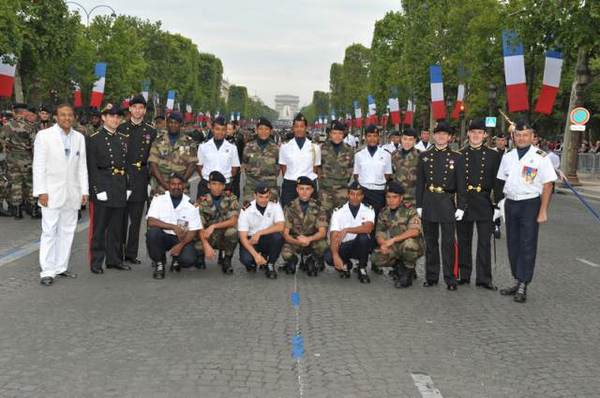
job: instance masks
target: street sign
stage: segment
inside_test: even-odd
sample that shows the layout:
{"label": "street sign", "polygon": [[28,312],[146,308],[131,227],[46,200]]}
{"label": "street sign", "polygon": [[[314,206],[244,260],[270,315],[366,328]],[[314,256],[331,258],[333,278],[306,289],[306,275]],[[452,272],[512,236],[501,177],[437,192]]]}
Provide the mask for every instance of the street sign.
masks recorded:
{"label": "street sign", "polygon": [[497,121],[496,117],[486,117],[485,122],[485,126],[488,127],[492,128],[496,127]]}
{"label": "street sign", "polygon": [[573,131],[585,131],[586,127],[585,125],[581,124],[573,124],[570,126],[570,130]]}
{"label": "street sign", "polygon": [[[589,121],[590,117],[590,113],[586,108],[580,107],[576,107],[571,111],[569,116],[570,120],[571,123],[577,125],[584,125]],[[578,131],[580,130],[576,130],[574,131]]]}

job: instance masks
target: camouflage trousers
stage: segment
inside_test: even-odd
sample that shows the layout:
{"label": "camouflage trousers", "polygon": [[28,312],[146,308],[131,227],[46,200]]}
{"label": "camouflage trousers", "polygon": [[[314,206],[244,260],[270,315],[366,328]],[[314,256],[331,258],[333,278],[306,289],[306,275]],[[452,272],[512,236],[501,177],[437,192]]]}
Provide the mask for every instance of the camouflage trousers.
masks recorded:
{"label": "camouflage trousers", "polygon": [[398,263],[403,263],[406,268],[414,269],[416,264],[417,259],[424,255],[424,244],[422,236],[418,236],[417,238],[410,238],[393,245],[390,253],[384,254],[377,250],[374,251],[371,260],[373,264],[382,267],[390,267],[394,266]]}
{"label": "camouflage trousers", "polygon": [[336,208],[340,207],[346,203],[347,199],[347,188],[343,187],[338,188],[324,189],[320,189],[319,194],[319,202],[323,209],[326,211],[328,220],[330,219],[333,212]]}
{"label": "camouflage trousers", "polygon": [[[242,203],[247,203],[251,202],[254,198],[254,193],[258,182],[252,179],[246,179],[243,189],[243,199]],[[271,196],[271,200],[276,202],[279,200],[279,196],[278,189],[276,181],[272,181],[264,180],[264,182],[270,186]]]}
{"label": "camouflage trousers", "polygon": [[0,207],[3,206],[4,199],[10,204],[10,184],[7,171],[6,173],[6,166],[4,161],[0,161]]}
{"label": "camouflage trousers", "polygon": [[[223,250],[225,256],[228,257],[233,256],[236,247],[238,243],[238,232],[235,227],[231,227],[226,229],[215,229],[214,231],[208,239],[209,244],[216,250]],[[204,255],[203,251],[203,247],[201,241],[197,241],[195,244],[195,248],[200,252],[202,256]]]}
{"label": "camouflage trousers", "polygon": [[300,253],[310,253],[322,258],[324,254],[328,247],[327,239],[325,238],[320,240],[312,242],[308,247],[304,247],[292,244],[285,242],[282,248],[281,255],[282,259],[286,262],[292,261],[293,262],[297,262],[299,257],[298,257]]}
{"label": "camouflage trousers", "polygon": [[32,169],[30,164],[25,164],[18,162],[13,163],[9,162],[7,165],[8,177],[10,184],[10,197],[9,201],[12,206],[17,206],[23,203],[31,205],[33,202],[32,193],[33,189],[32,176]]}

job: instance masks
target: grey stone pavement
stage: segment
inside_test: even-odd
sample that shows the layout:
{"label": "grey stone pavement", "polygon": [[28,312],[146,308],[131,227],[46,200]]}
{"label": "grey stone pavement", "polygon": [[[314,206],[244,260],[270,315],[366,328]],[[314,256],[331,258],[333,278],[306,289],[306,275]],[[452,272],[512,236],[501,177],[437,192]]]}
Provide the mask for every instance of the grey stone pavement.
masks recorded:
{"label": "grey stone pavement", "polygon": [[[290,302],[295,278],[284,274],[273,282],[260,274],[248,275],[237,262],[234,276],[225,276],[210,262],[207,270],[168,274],[164,281],[152,280],[149,261],[130,272],[108,271],[99,277],[88,272],[86,262],[86,230],[76,235],[71,263],[79,279],[60,279],[50,288],[39,286],[36,252],[0,267],[0,397],[453,397],[597,397],[600,390],[599,306],[600,302],[600,227],[573,196],[557,195],[553,198],[549,224],[542,227],[536,274],[526,305],[513,303],[511,299],[470,286],[449,293],[443,286],[427,289],[418,284],[407,290],[396,290],[388,277],[372,275],[372,284],[360,285],[356,278],[341,281],[331,269],[315,278],[297,275],[297,284],[301,299],[298,315]],[[0,218],[2,250],[35,233],[35,222],[27,219],[19,223]],[[510,283],[504,239],[498,241],[498,262],[495,271],[497,285]],[[291,355],[291,341],[298,325],[304,338],[305,354],[298,367]],[[426,374],[434,384],[417,388],[411,374]]]}

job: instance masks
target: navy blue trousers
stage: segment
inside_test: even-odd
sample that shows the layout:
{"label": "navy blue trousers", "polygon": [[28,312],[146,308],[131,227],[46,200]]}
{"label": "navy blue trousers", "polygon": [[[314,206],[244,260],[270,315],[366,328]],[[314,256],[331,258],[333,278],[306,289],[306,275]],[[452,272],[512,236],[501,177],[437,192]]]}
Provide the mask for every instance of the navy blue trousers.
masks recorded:
{"label": "navy blue trousers", "polygon": [[[341,243],[339,249],[339,253],[344,263],[350,263],[351,258],[359,261],[359,267],[366,268],[367,266],[368,258],[372,248],[372,241],[369,234],[358,234],[353,240]],[[324,260],[328,265],[333,266],[333,258],[330,248],[324,253]]]}
{"label": "navy blue trousers", "polygon": [[533,276],[537,251],[537,246],[539,225],[537,221],[537,217],[540,209],[541,200],[539,197],[520,201],[505,200],[506,230],[508,254],[512,275],[517,281],[527,283],[531,282]]}
{"label": "navy blue trousers", "polygon": [[[284,241],[281,233],[274,233],[261,236],[257,245],[254,245],[254,249],[262,255],[269,263],[274,264],[277,260],[280,254]],[[241,243],[239,246],[239,254],[240,262],[246,267],[257,267],[253,257],[249,251],[245,249]]]}

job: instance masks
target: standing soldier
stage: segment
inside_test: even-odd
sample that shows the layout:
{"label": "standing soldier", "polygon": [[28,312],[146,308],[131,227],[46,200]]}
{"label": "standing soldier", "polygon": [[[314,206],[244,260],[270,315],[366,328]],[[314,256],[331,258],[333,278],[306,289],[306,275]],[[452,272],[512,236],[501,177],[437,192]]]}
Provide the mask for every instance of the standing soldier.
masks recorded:
{"label": "standing soldier", "polygon": [[457,284],[454,273],[455,245],[455,223],[463,218],[465,206],[465,190],[464,161],[461,153],[452,151],[448,146],[452,133],[451,127],[446,122],[439,122],[434,131],[435,146],[420,154],[417,172],[416,199],[417,212],[422,219],[423,230],[426,243],[426,272],[424,286],[429,287],[437,285],[440,271],[439,232],[441,228],[441,242],[443,270],[444,279],[449,290],[453,291],[457,290]]}
{"label": "standing soldier", "polygon": [[132,192],[128,197],[126,210],[124,218],[123,249],[124,260],[132,264],[139,264],[142,262],[137,258],[139,242],[140,227],[144,208],[148,195],[148,187],[150,175],[148,164],[148,158],[152,144],[156,137],[156,130],[144,121],[146,110],[146,101],[142,95],[138,95],[130,100],[129,105],[131,116],[130,120],[120,125],[117,132],[127,137],[126,170],[129,188]]}
{"label": "standing soldier", "polygon": [[89,112],[89,119],[88,123],[83,130],[85,130],[82,133],[87,136],[90,136],[96,132],[100,129],[102,125],[102,121],[100,111],[95,108],[91,108]]}
{"label": "standing soldier", "polygon": [[393,180],[398,181],[405,191],[403,197],[403,201],[411,203],[414,207],[415,203],[415,190],[417,178],[417,166],[419,158],[419,153],[415,146],[417,135],[416,130],[409,128],[402,132],[400,139],[400,147],[392,156]]}
{"label": "standing soldier", "polygon": [[494,207],[497,202],[496,197],[498,196],[496,180],[500,159],[498,152],[491,149],[484,144],[486,136],[484,119],[470,121],[468,135],[468,145],[460,151],[464,158],[466,192],[465,201],[466,210],[463,219],[457,223],[457,231],[459,251],[459,274],[458,285],[469,284],[472,270],[472,252],[473,226],[475,222],[477,229],[476,286],[491,290],[497,290],[492,283],[491,254],[491,241]]}
{"label": "standing soldier", "polygon": [[277,178],[279,173],[278,162],[279,149],[272,136],[272,123],[267,119],[262,117],[258,120],[257,127],[257,138],[247,143],[244,149],[242,157],[242,162],[245,174],[244,199],[244,204],[249,203],[252,199],[257,185],[260,181],[267,186],[271,191],[271,196],[272,200],[278,200],[277,187]]}
{"label": "standing soldier", "polygon": [[41,130],[46,129],[52,126],[53,122],[51,118],[51,111],[49,107],[45,105],[41,105],[38,114],[39,121],[36,124],[36,133]]}
{"label": "standing soldier", "polygon": [[499,168],[497,178],[506,182],[503,191],[505,198],[506,233],[507,237],[508,254],[512,275],[515,280],[515,286],[499,290],[501,294],[514,296],[514,301],[521,303],[526,302],[527,292],[527,286],[533,278],[537,249],[539,225],[546,222],[548,218],[547,212],[552,192],[552,183],[558,179],[551,161],[545,152],[533,146],[533,132],[530,126],[524,121],[520,121],[515,124],[514,139],[516,147],[503,157]]}
{"label": "standing soldier", "polygon": [[120,270],[131,270],[130,266],[122,263],[122,253],[121,248],[123,232],[123,219],[126,207],[127,195],[131,193],[127,185],[126,167],[127,137],[117,131],[120,121],[119,108],[108,103],[102,112],[103,127],[97,132],[87,138],[87,163],[92,199],[90,206],[90,224],[91,236],[90,249],[91,273],[100,274],[104,272],[102,267],[106,257],[106,268],[112,268]]}
{"label": "standing soldier", "polygon": [[382,147],[389,152],[392,155],[397,151],[400,149],[400,144],[401,136],[399,131],[395,130],[389,133],[389,137],[390,141],[386,144]]}
{"label": "standing soldier", "polygon": [[424,127],[421,131],[420,138],[419,142],[415,145],[415,147],[419,152],[423,152],[431,148],[433,145],[430,141],[430,131],[425,128]]}
{"label": "standing soldier", "polygon": [[416,262],[424,253],[424,244],[421,234],[421,221],[415,209],[411,203],[403,200],[404,190],[400,183],[392,180],[388,185],[386,193],[386,206],[378,215],[376,230],[376,237],[378,248],[373,252],[372,263],[380,267],[393,267],[396,281],[394,287],[403,288],[411,286]]}
{"label": "standing soldier", "polygon": [[299,255],[303,255],[304,268],[309,276],[317,276],[319,271],[324,270],[324,254],[327,249],[327,212],[311,197],[314,191],[313,181],[304,175],[297,179],[297,188],[298,198],[294,199],[285,210],[285,224],[283,234],[285,242],[281,254],[285,264],[286,273],[295,273]]}
{"label": "standing soldier", "polygon": [[[199,209],[203,228],[201,235],[202,244],[197,244],[196,249],[202,253],[197,268],[205,268],[205,257],[211,258],[215,257],[214,248],[219,250],[218,262],[224,274],[232,274],[233,270],[231,262],[236,247],[238,242],[237,222],[239,213],[239,204],[236,196],[228,191],[224,191],[226,180],[222,173],[218,171],[214,171],[210,173],[208,186],[209,192],[197,199],[196,205]],[[223,251],[224,256],[221,256],[221,251]]]}
{"label": "standing soldier", "polygon": [[182,176],[185,180],[187,187],[187,181],[193,173],[197,159],[196,155],[197,147],[193,139],[181,132],[181,125],[183,120],[181,114],[177,112],[172,112],[168,117],[167,130],[160,132],[151,147],[148,161],[152,177],[151,182],[152,191],[151,196],[163,193],[169,190],[168,178],[171,174],[176,173]]}
{"label": "standing soldier", "polygon": [[26,104],[16,103],[13,108],[14,116],[2,129],[0,136],[0,144],[3,146],[6,157],[6,165],[11,188],[9,206],[11,213],[15,219],[19,219],[23,218],[23,207],[28,211],[34,208],[32,193],[32,171],[34,126],[25,119],[29,112]]}
{"label": "standing soldier", "polygon": [[333,124],[329,133],[329,139],[321,145],[321,165],[319,168],[319,199],[321,206],[325,209],[327,216],[327,220],[329,220],[334,209],[342,206],[347,201],[347,187],[353,172],[354,153],[351,147],[343,142],[345,126],[339,121],[335,121]]}
{"label": "standing soldier", "polygon": [[[237,148],[238,157],[240,157],[243,152],[243,137],[242,139],[242,143],[241,147],[238,140],[241,135],[239,130],[237,121],[228,121],[226,127],[226,140]],[[232,180],[232,192],[236,197],[240,198],[240,178],[241,174],[238,168],[238,172],[233,175]]]}

